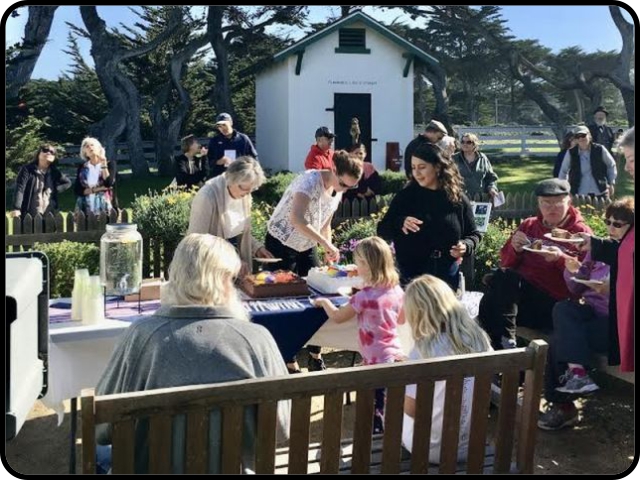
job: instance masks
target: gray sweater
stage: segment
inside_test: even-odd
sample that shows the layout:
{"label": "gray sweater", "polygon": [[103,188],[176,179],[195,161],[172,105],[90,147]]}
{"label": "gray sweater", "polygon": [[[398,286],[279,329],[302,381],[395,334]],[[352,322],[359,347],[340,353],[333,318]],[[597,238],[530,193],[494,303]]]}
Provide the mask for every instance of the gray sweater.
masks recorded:
{"label": "gray sweater", "polygon": [[[207,384],[288,374],[284,361],[271,334],[262,326],[234,318],[230,310],[203,306],[160,307],[154,315],[137,321],[131,325],[117,346],[96,388],[96,395],[103,395],[191,385]],[[172,473],[184,473],[186,415],[177,415],[173,420]],[[219,410],[210,413],[209,444],[209,473],[220,472],[221,432],[221,416]],[[256,426],[255,408],[245,408],[243,442],[243,459],[245,468],[254,469],[252,460]],[[148,472],[147,422],[141,421],[136,426],[136,450],[135,473]],[[278,405],[278,421],[281,437],[288,437],[290,401],[281,401]],[[103,424],[98,430],[97,439],[100,444],[110,444],[111,428]]]}

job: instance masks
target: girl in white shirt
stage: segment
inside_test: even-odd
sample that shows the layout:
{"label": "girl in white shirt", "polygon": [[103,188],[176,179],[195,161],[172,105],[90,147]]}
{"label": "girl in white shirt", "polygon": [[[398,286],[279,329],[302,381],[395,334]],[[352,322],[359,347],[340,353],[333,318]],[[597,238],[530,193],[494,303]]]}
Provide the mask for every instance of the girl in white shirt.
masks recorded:
{"label": "girl in white shirt", "polygon": [[[406,288],[404,306],[404,319],[410,326],[415,344],[409,356],[409,360],[416,360],[438,357],[491,351],[490,341],[487,335],[475,320],[471,319],[464,305],[458,301],[450,287],[443,281],[431,275],[424,275],[413,280]],[[430,463],[439,464],[442,436],[446,381],[437,381],[435,385],[433,403],[429,458]],[[458,461],[463,461],[467,458],[473,393],[474,379],[470,377],[464,379],[463,388],[458,449]],[[414,420],[416,408],[416,385],[406,386],[402,440],[404,447],[411,452],[413,441]]]}

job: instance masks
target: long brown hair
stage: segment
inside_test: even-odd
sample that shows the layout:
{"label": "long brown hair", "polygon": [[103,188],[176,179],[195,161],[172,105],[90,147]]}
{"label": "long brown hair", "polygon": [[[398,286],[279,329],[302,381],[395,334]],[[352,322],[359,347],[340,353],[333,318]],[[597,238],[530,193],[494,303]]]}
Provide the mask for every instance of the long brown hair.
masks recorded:
{"label": "long brown hair", "polygon": [[418,148],[413,154],[413,156],[433,165],[437,172],[437,176],[440,188],[445,191],[448,199],[453,203],[458,204],[462,202],[463,187],[464,183],[456,165],[450,160],[446,158],[441,148],[434,144],[430,143],[425,143]]}

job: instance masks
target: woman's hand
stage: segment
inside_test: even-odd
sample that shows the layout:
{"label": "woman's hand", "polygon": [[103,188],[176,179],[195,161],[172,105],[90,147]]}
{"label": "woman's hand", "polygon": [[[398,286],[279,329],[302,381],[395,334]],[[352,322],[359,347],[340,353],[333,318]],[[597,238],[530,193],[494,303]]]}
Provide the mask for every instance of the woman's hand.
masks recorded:
{"label": "woman's hand", "polygon": [[261,247],[256,250],[254,257],[259,258],[275,258],[272,253],[268,251],[265,247]]}
{"label": "woman's hand", "polygon": [[87,189],[86,187],[83,191],[84,196],[88,196],[94,193],[93,188],[89,187]]}
{"label": "woman's hand", "polygon": [[595,291],[597,293],[601,295],[609,295],[610,293],[610,279],[606,277],[603,284],[599,285],[590,285],[589,287]]}
{"label": "woman's hand", "polygon": [[338,249],[332,243],[328,243],[324,245],[325,251],[324,256],[325,262],[330,263],[335,263],[339,261],[340,257],[340,253]]}
{"label": "woman's hand", "polygon": [[578,238],[582,239],[582,244],[581,242],[578,246],[581,251],[585,251],[587,252],[591,250],[591,241],[592,235],[588,233],[584,232],[578,232],[572,235],[573,238]]}
{"label": "woman's hand", "polygon": [[410,232],[418,232],[420,229],[420,225],[423,224],[423,221],[411,216],[407,216],[404,221],[402,229],[403,233],[407,234]]}
{"label": "woman's hand", "polygon": [[318,298],[311,300],[312,305],[317,308],[328,308],[332,305],[331,301],[327,298]]}
{"label": "woman's hand", "polygon": [[242,280],[248,275],[251,273],[251,269],[247,263],[242,261],[240,270],[238,276],[238,280]]}
{"label": "woman's hand", "polygon": [[580,261],[573,257],[567,257],[565,260],[565,267],[570,273],[575,274],[580,269],[581,265]]}
{"label": "woman's hand", "polygon": [[455,245],[450,248],[450,255],[454,258],[458,259],[463,257],[467,250],[467,245],[460,241]]}

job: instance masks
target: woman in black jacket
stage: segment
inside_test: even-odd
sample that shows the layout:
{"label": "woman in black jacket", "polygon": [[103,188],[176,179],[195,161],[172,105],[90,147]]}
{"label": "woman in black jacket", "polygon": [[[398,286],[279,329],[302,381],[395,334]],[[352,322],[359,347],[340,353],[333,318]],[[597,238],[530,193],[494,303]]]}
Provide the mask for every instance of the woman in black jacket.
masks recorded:
{"label": "woman in black jacket", "polygon": [[462,257],[472,255],[481,239],[481,234],[477,229],[469,200],[463,193],[463,182],[455,165],[444,157],[441,148],[432,144],[423,144],[413,154],[411,160],[413,177],[409,184],[394,197],[386,214],[377,227],[378,235],[394,243],[402,283],[406,284],[414,278],[424,274],[431,274],[447,282],[455,291],[458,287],[459,279],[458,271]]}
{"label": "woman in black jacket", "polygon": [[35,154],[33,161],[21,167],[16,180],[16,190],[14,196],[12,216],[16,217],[28,214],[34,217],[39,213],[44,214],[59,211],[58,194],[71,187],[71,180],[54,165],[56,150],[53,145],[46,143],[41,145]]}

